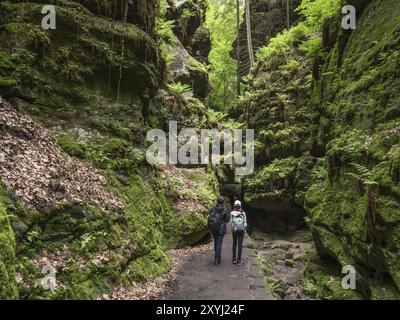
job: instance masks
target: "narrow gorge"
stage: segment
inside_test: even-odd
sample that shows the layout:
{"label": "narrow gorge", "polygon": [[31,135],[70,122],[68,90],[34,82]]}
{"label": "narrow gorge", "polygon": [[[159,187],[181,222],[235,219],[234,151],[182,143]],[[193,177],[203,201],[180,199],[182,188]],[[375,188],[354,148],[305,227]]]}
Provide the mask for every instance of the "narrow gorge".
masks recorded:
{"label": "narrow gorge", "polygon": [[[187,270],[201,264],[211,248],[207,220],[210,210],[219,194],[224,196],[229,207],[237,198],[242,201],[249,223],[246,252],[253,260],[245,276],[253,281],[242,293],[254,299],[275,299],[400,299],[400,76],[400,1],[393,0],[248,0],[248,13],[244,1],[224,0],[55,0],[56,29],[42,29],[44,0],[0,0],[0,299],[157,299],[180,298],[176,292],[177,263]],[[171,120],[176,122],[179,130],[185,128],[225,130],[254,129],[254,173],[237,177],[235,164],[183,164],[153,165],[147,161],[146,152],[150,144],[146,136],[154,128],[168,133]],[[357,24],[355,30],[342,27],[342,8],[347,5],[355,7]],[[356,290],[342,287],[344,266],[352,266],[356,272]],[[42,285],[47,265],[56,271],[57,286],[48,291]]]}

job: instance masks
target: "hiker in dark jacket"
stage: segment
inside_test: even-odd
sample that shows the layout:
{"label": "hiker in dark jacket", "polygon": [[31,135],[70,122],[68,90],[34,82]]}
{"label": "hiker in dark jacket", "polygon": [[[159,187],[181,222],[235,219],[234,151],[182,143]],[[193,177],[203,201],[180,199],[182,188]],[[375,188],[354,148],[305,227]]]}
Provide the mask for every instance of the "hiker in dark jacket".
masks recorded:
{"label": "hiker in dark jacket", "polygon": [[214,240],[214,250],[215,252],[214,265],[219,265],[221,262],[221,254],[223,238],[227,231],[226,227],[226,223],[228,223],[230,218],[228,211],[224,205],[224,199],[221,195],[217,199],[217,203],[211,210],[209,218],[208,223],[209,228]]}

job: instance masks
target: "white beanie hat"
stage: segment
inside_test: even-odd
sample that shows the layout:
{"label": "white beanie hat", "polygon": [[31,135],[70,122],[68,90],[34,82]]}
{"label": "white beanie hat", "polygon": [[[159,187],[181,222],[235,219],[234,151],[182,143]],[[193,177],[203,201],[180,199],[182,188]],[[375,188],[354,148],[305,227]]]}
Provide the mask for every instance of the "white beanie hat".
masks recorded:
{"label": "white beanie hat", "polygon": [[241,201],[237,200],[234,202],[234,206],[238,206],[241,207]]}

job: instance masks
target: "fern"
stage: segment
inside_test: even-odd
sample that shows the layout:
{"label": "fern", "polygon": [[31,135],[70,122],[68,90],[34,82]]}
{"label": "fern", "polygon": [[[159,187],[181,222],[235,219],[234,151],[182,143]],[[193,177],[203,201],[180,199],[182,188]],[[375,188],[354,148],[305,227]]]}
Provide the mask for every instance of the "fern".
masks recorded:
{"label": "fern", "polygon": [[356,187],[357,193],[361,195],[364,194],[366,188],[374,187],[378,185],[378,183],[372,179],[372,177],[373,173],[367,168],[359,164],[355,163],[350,163],[354,170],[355,171],[346,173],[344,174],[356,182]]}
{"label": "fern", "polygon": [[173,83],[167,85],[170,93],[174,95],[176,98],[183,99],[184,97],[184,95],[190,94],[193,92],[192,87],[186,84],[182,84],[181,82],[176,82],[178,83],[173,82]]}

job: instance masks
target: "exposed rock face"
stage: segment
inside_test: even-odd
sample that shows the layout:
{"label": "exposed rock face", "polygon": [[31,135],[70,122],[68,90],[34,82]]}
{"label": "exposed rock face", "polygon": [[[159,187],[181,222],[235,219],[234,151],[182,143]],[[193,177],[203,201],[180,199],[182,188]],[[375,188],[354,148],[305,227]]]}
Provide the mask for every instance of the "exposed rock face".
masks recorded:
{"label": "exposed rock face", "polygon": [[[121,102],[128,104],[134,99],[140,99],[153,96],[163,81],[164,67],[153,39],[150,34],[143,30],[137,25],[130,23],[125,24],[119,20],[112,21],[105,17],[96,15],[80,4],[72,1],[60,2],[57,6],[57,29],[44,32],[40,27],[42,16],[40,12],[42,5],[30,2],[22,3],[9,3],[4,1],[0,3],[2,14],[0,22],[6,29],[0,36],[3,45],[0,54],[3,64],[0,85],[2,96],[8,99],[18,98],[29,102],[30,108],[42,113],[49,111],[45,106],[52,103],[52,107],[60,109],[58,113],[50,112],[49,118],[66,118],[74,112],[68,109],[69,105],[80,104],[96,106],[89,98],[95,95],[99,98],[116,98],[118,94]],[[17,66],[25,68],[28,72],[20,73]],[[18,18],[18,24],[13,28],[13,21]],[[16,50],[14,55],[10,56],[10,50]],[[86,90],[80,90],[81,86],[85,86]],[[21,50],[29,47],[28,51]]]}
{"label": "exposed rock face", "polygon": [[168,76],[168,82],[178,82],[191,86],[195,95],[202,99],[206,98],[210,90],[209,78],[205,65],[208,61],[208,55],[211,50],[211,45],[210,34],[207,28],[203,26],[204,16],[204,8],[195,2],[187,0],[172,0],[166,15],[166,20],[172,20],[175,22],[173,30],[176,38],[168,48],[169,52],[172,57],[172,61],[168,66],[167,72]]}
{"label": "exposed rock face", "polygon": [[169,46],[169,53],[173,56],[173,60],[168,67],[168,80],[171,82],[179,82],[190,85],[193,89],[193,92],[201,98],[205,98],[208,94],[210,89],[209,86],[209,82],[208,73],[204,66],[200,62],[193,58],[178,40],[174,44]]}
{"label": "exposed rock face", "polygon": [[[250,3],[250,8],[253,48],[255,53],[258,48],[268,43],[269,39],[273,37],[287,27],[286,0],[252,0]],[[240,26],[239,37],[240,52],[239,67],[240,73],[243,77],[249,73],[250,66],[249,55],[247,45],[247,32],[246,23],[244,20]],[[295,11],[302,0],[290,0],[290,25],[292,26],[298,23],[300,17]],[[236,48],[237,44],[236,40],[233,45],[233,49],[231,54],[233,58],[237,60]]]}
{"label": "exposed rock face", "polygon": [[[212,171],[186,175],[174,167],[167,170],[151,167],[145,160],[145,129],[174,117],[166,105],[153,113],[156,104],[151,101],[164,85],[165,64],[153,38],[154,11],[157,1],[132,0],[128,2],[126,20],[124,16],[125,1],[57,1],[57,29],[45,31],[40,28],[42,3],[0,1],[0,39],[3,44],[0,49],[0,94],[9,101],[0,100],[0,241],[3,247],[0,251],[0,298],[47,299],[90,299],[109,294],[115,285],[130,287],[135,282],[143,281],[168,271],[171,265],[168,248],[191,244],[203,237],[206,231],[206,217],[217,192]],[[189,55],[183,47],[191,84],[200,97],[206,95],[208,81],[204,66]],[[192,96],[180,111],[190,127],[205,120],[205,107],[198,98]],[[57,286],[54,292],[41,287],[42,267],[49,264],[57,270]],[[167,93],[163,96],[172,99],[174,104],[177,98]],[[181,191],[182,183],[188,187]]]}
{"label": "exposed rock face", "polygon": [[[157,0],[116,0],[78,0],[82,5],[89,9],[92,13],[106,17],[112,18],[116,20],[125,21],[139,26],[149,34],[153,34],[155,21],[156,9],[158,2]],[[126,10],[126,18],[125,15],[125,8]]]}
{"label": "exposed rock face", "polygon": [[[399,105],[400,101],[398,71],[400,67],[397,53],[400,45],[399,19],[400,3],[394,0],[373,1],[347,1],[357,7],[357,30],[345,32],[341,27],[341,18],[339,14],[327,22],[322,33],[322,50],[312,59],[300,50],[295,42],[279,57],[271,55],[255,67],[250,86],[252,93],[241,107],[250,126],[256,128],[256,138],[260,143],[256,150],[257,169],[255,175],[246,179],[244,183],[245,200],[250,207],[259,208],[260,221],[272,216],[281,209],[281,219],[285,222],[294,208],[304,208],[308,214],[306,220],[312,232],[320,259],[313,259],[306,271],[306,285],[312,287],[318,298],[369,298],[374,299],[399,298],[400,209],[398,186],[400,175]],[[357,272],[357,291],[343,290],[340,283],[341,268],[347,265],[353,265]]]}
{"label": "exposed rock face", "polygon": [[320,65],[321,70],[314,83],[315,97],[321,111],[318,134],[326,144],[326,162],[327,178],[313,185],[307,193],[306,202],[310,224],[320,256],[334,259],[340,266],[353,265],[357,271],[357,287],[365,296],[373,299],[392,298],[399,299],[400,283],[400,260],[399,256],[400,244],[400,208],[398,187],[399,153],[399,107],[400,99],[398,70],[399,66],[398,51],[400,47],[400,31],[399,26],[400,2],[393,0],[380,0],[378,1],[348,1],[359,6],[357,29],[351,32],[345,32],[340,29],[340,17],[330,23],[324,39],[326,59]]}
{"label": "exposed rock face", "polygon": [[193,36],[198,28],[202,25],[203,20],[201,8],[193,1],[189,0],[170,0],[170,6],[166,16],[167,19],[175,21],[174,32],[177,37],[184,47],[190,46]]}
{"label": "exposed rock face", "polygon": [[[260,61],[254,68],[251,79],[248,84],[251,92],[247,101],[239,105],[237,113],[242,113],[242,117],[249,127],[254,129],[259,146],[255,150],[256,171],[253,175],[245,178],[243,182],[243,190],[245,203],[257,215],[255,226],[261,226],[271,231],[284,232],[292,228],[304,226],[304,195],[311,183],[310,171],[316,163],[316,159],[309,152],[309,140],[312,121],[312,111],[309,103],[311,82],[312,60],[297,48],[295,44],[288,44],[290,47],[285,54],[273,56],[264,61]],[[283,2],[252,1],[252,15],[266,18],[258,25],[268,37],[259,42],[257,47],[265,43],[272,37],[285,28],[286,8]],[[243,49],[247,55],[246,30],[244,25],[244,45]],[[256,22],[253,29],[257,30]],[[260,37],[261,32],[254,37]],[[291,2],[293,6],[298,2]],[[292,62],[294,67],[289,67]]]}
{"label": "exposed rock face", "polygon": [[208,56],[212,48],[210,34],[209,30],[205,27],[201,25],[196,31],[192,39],[191,47],[191,51],[194,58],[200,62],[204,64],[204,63],[208,63]]}
{"label": "exposed rock face", "polygon": [[282,203],[282,201],[260,197],[260,199],[255,199],[251,201],[247,201],[246,204],[247,211],[249,218],[249,228],[273,234],[283,234],[306,227],[305,226],[304,219],[305,213],[303,209],[299,207],[295,207],[292,203]]}

